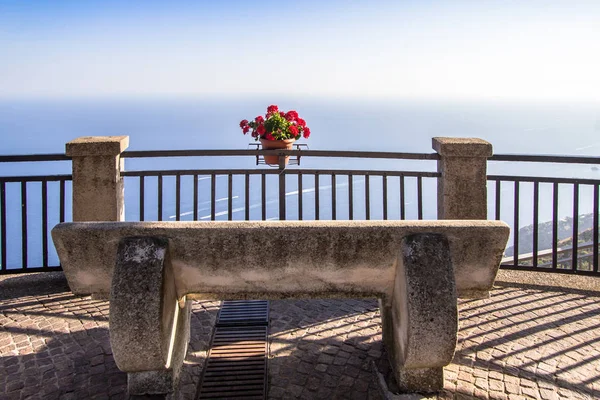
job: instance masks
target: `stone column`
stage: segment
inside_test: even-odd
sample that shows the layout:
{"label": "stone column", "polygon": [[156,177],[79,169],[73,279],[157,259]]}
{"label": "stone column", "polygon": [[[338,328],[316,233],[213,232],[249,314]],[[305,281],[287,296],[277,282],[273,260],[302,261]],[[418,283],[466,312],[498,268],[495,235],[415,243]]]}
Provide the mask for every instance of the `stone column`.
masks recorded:
{"label": "stone column", "polygon": [[122,178],[120,173],[121,169],[121,161],[120,154],[129,146],[129,136],[107,136],[105,137],[81,137],[66,143],[66,155],[72,157],[73,195],[73,221],[124,221],[124,191]]}
{"label": "stone column", "polygon": [[438,172],[442,173],[438,181],[438,219],[487,219],[487,158],[492,155],[492,145],[487,141],[476,138],[456,138],[434,137],[432,141],[433,148],[440,156],[438,163]]}

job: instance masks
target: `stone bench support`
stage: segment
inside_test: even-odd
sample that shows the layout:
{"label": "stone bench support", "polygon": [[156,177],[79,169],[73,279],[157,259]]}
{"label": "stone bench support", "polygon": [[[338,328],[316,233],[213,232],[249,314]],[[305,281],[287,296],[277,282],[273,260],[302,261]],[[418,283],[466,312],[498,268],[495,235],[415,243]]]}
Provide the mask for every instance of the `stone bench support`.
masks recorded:
{"label": "stone bench support", "polygon": [[252,299],[378,297],[382,311],[383,336],[398,383],[403,390],[431,392],[443,388],[443,367],[451,362],[457,341],[457,295],[485,297],[492,286],[509,233],[509,227],[501,221],[343,221],[259,222],[88,222],[60,224],[53,229],[52,235],[71,289],[78,294],[110,294],[110,324],[111,344],[117,366],[127,373],[130,394],[166,393],[176,384],[189,338],[189,299]]}

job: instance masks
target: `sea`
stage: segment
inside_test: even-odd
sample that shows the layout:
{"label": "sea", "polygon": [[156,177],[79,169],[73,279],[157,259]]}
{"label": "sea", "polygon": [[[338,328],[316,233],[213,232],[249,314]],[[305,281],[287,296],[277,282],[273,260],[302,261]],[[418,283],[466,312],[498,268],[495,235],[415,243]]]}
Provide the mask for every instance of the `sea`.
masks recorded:
{"label": "sea", "polygon": [[[346,150],[432,153],[432,136],[475,137],[492,142],[495,154],[544,154],[600,157],[600,104],[580,102],[452,101],[299,98],[254,97],[234,98],[157,98],[0,100],[0,155],[63,153],[67,142],[80,136],[129,135],[131,150],[206,149],[253,149],[251,137],[242,134],[239,122],[265,113],[267,105],[276,104],[283,110],[296,110],[311,129],[311,138],[299,140],[313,150]],[[301,191],[295,176],[286,179],[286,219],[298,219],[297,206],[300,195],[303,201],[303,220],[316,218],[315,197],[319,194],[319,219],[333,218],[331,204],[335,188],[336,219],[349,219],[349,182],[347,177],[322,177],[317,185],[312,177],[304,177]],[[125,170],[270,168],[257,164],[254,157],[186,157],[153,159],[125,159]],[[600,179],[600,171],[594,165],[489,162],[488,174],[570,177]],[[436,161],[382,160],[304,157],[301,161],[301,168],[436,171]],[[22,213],[21,189],[19,183],[6,183],[7,269],[22,268]],[[27,187],[27,266],[40,266],[42,261],[41,184],[29,183]],[[218,176],[216,186],[216,220],[228,219],[228,203],[232,202],[233,220],[245,219],[244,177],[234,176],[234,191],[229,195],[226,176]],[[514,185],[502,184],[501,218],[514,226],[524,227],[532,223],[532,184],[522,184],[520,188],[519,222],[514,221]],[[26,163],[0,163],[0,176],[70,174],[70,162]],[[126,178],[126,220],[140,220],[139,179]],[[382,179],[373,177],[369,180],[370,194],[369,219],[383,219]],[[423,219],[436,219],[436,182],[432,177],[423,181]],[[198,181],[199,192],[198,215],[199,220],[211,220],[209,176],[199,176]],[[365,176],[353,178],[354,219],[366,219]],[[180,220],[193,219],[193,183],[190,176],[182,178]],[[157,178],[147,178],[145,185],[145,220],[157,220]],[[163,185],[163,220],[176,220],[174,178],[165,178]],[[388,218],[396,219],[400,217],[399,179],[390,178],[388,188]],[[267,178],[267,219],[278,219],[277,175]],[[261,194],[259,176],[251,178],[250,219],[262,219]],[[552,186],[543,183],[540,187],[540,223],[552,219]],[[58,184],[49,183],[48,188],[48,228],[58,223]],[[416,179],[407,179],[405,218],[417,218]],[[572,216],[573,205],[572,186],[560,185],[559,218]],[[579,213],[584,214],[592,211],[592,186],[581,186],[579,196]],[[49,238],[49,265],[58,265],[57,257]],[[66,198],[67,221],[70,217],[71,199]],[[490,202],[489,216],[494,216],[494,205]],[[494,195],[494,186],[487,191],[491,199]]]}

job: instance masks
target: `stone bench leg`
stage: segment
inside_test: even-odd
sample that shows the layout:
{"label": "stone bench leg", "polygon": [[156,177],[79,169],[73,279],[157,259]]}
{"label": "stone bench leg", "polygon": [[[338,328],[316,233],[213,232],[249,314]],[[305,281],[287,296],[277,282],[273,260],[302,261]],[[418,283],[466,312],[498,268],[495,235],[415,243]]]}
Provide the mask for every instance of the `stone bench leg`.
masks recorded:
{"label": "stone bench leg", "polygon": [[119,244],[116,264],[113,275],[110,298],[110,340],[114,358],[118,368],[128,374],[128,393],[134,395],[170,393],[177,384],[189,340],[190,329],[189,325],[191,301],[178,302],[172,270],[168,257],[168,243],[166,239],[152,238],[124,238]]}
{"label": "stone bench leg", "polygon": [[458,324],[457,295],[454,274],[448,242],[445,236],[436,234],[415,234],[404,239],[398,261],[392,298],[380,300],[383,328],[383,338],[400,390],[408,392],[433,392],[443,389],[443,367],[451,362],[456,348]]}

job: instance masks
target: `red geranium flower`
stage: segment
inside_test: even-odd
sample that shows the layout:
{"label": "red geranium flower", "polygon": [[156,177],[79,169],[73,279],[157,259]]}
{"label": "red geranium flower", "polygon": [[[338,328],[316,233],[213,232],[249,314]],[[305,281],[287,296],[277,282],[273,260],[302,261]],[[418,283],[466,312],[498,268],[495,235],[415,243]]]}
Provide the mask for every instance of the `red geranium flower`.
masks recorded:
{"label": "red geranium flower", "polygon": [[240,128],[243,128],[248,125],[248,120],[245,120],[245,119],[241,121],[240,124]]}
{"label": "red geranium flower", "polygon": [[256,130],[258,133],[258,134],[262,135],[264,134],[266,130],[264,126],[265,125],[259,125],[256,129]]}
{"label": "red geranium flower", "polygon": [[297,118],[297,120],[296,120],[298,124],[299,125],[304,128],[305,126],[306,128],[306,121],[301,118]]}
{"label": "red geranium flower", "polygon": [[270,105],[267,109],[267,113],[273,113],[278,111],[278,106],[276,105]]}
{"label": "red geranium flower", "polygon": [[308,139],[310,135],[310,129],[307,127],[305,127],[303,131],[303,137],[306,139]]}
{"label": "red geranium flower", "polygon": [[297,119],[298,118],[298,114],[296,111],[292,110],[290,111],[289,111],[285,114],[285,118],[289,121],[293,121]]}
{"label": "red geranium flower", "polygon": [[297,136],[298,134],[298,130],[296,126],[295,125],[291,125],[288,129],[290,133],[294,136]]}
{"label": "red geranium flower", "polygon": [[245,134],[249,132],[250,128],[248,125],[245,126],[241,129],[243,129],[243,133]]}
{"label": "red geranium flower", "polygon": [[264,139],[269,140],[275,140],[275,139],[271,133],[269,132],[270,133],[266,133],[264,137]]}
{"label": "red geranium flower", "polygon": [[255,120],[256,123],[261,124],[264,122],[264,118],[260,115],[256,117]]}

